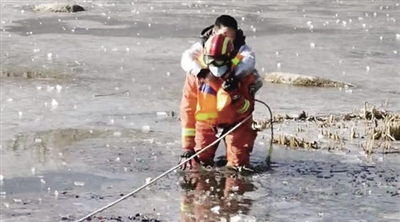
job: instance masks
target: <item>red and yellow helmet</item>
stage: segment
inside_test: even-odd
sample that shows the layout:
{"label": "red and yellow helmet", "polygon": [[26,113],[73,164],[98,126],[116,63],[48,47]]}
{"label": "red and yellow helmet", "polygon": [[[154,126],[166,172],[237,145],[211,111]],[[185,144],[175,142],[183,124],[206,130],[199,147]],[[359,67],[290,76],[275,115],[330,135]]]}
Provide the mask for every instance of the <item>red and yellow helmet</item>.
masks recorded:
{"label": "red and yellow helmet", "polygon": [[204,63],[208,66],[212,74],[217,77],[221,77],[225,74],[230,70],[230,65],[231,59],[235,56],[234,51],[234,46],[232,41],[226,36],[222,34],[218,34],[210,37],[206,42],[204,48],[204,55],[203,59]]}

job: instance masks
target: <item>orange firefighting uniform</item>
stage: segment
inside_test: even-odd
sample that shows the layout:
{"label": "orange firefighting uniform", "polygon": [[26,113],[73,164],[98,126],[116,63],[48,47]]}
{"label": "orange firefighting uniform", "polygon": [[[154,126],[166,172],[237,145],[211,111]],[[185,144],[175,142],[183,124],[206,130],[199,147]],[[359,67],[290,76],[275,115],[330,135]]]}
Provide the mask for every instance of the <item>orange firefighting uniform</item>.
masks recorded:
{"label": "orange firefighting uniform", "polygon": [[[239,211],[244,214],[249,214],[252,204],[252,199],[243,197],[243,193],[254,191],[255,187],[253,184],[240,178],[228,176],[221,176],[218,180],[214,175],[194,173],[190,173],[181,185],[183,189],[181,198],[180,211],[180,222],[187,222],[212,221],[221,221],[221,217],[228,219],[238,213]],[[240,194],[241,198],[235,196]],[[220,207],[218,209],[214,207]]]}
{"label": "orange firefighting uniform", "polygon": [[[180,109],[182,130],[182,139],[183,149],[198,151],[213,142],[217,139],[215,129],[216,126],[223,127],[232,127],[251,114],[254,110],[254,99],[255,75],[251,73],[240,79],[239,88],[240,99],[233,104],[231,103],[231,99],[228,93],[221,88],[223,81],[222,79],[217,79],[213,82],[209,82],[205,79],[200,79],[194,75],[190,74],[186,75]],[[252,128],[253,119],[251,118],[224,138],[225,142],[228,166],[249,166],[249,160],[257,134]],[[213,161],[218,144],[199,154],[199,160],[207,165],[211,165]],[[232,61],[233,68],[240,63],[242,56],[238,53]],[[203,67],[206,67],[200,58],[199,60]]]}

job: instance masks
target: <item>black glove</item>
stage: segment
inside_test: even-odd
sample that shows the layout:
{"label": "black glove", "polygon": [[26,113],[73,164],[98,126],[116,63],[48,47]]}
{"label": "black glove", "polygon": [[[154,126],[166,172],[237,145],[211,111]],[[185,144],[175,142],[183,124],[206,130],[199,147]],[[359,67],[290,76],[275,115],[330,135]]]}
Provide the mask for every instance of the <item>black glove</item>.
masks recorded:
{"label": "black glove", "polygon": [[193,162],[191,161],[194,161],[198,163],[200,163],[200,162],[197,155],[192,159],[188,161],[185,161],[197,153],[191,150],[186,150],[188,151],[184,151],[180,157],[181,157],[180,160],[178,164],[182,164],[180,163],[185,162],[181,167],[180,165],[180,169],[185,170],[188,166],[190,170],[191,169],[193,168]]}
{"label": "black glove", "polygon": [[225,91],[229,93],[235,91],[237,88],[238,90],[239,80],[237,77],[233,76],[231,77],[230,77],[223,82],[222,87]]}
{"label": "black glove", "polygon": [[226,80],[223,82],[222,87],[224,90],[230,94],[232,100],[232,104],[236,103],[242,97],[238,94],[240,93],[236,90],[238,90],[239,80],[237,77],[234,76],[230,77]]}
{"label": "black glove", "polygon": [[201,69],[199,73],[198,72],[197,76],[199,79],[203,79],[206,78],[207,74],[210,72],[209,69]]}

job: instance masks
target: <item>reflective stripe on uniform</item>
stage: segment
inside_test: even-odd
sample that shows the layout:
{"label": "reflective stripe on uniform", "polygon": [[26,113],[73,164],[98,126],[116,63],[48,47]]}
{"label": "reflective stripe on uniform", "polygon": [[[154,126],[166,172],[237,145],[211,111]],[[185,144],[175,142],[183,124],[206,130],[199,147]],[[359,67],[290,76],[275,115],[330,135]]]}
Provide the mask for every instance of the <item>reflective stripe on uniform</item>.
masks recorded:
{"label": "reflective stripe on uniform", "polygon": [[228,44],[229,46],[230,40],[229,38],[225,38],[223,43],[222,48],[221,55],[223,55],[227,54]]}
{"label": "reflective stripe on uniform", "polygon": [[182,136],[195,136],[195,128],[183,128],[182,131]]}
{"label": "reflective stripe on uniform", "polygon": [[240,63],[243,58],[243,56],[239,53],[237,54],[236,55],[231,61],[234,66],[236,66]]}
{"label": "reflective stripe on uniform", "polygon": [[240,59],[236,57],[235,57],[231,60],[233,64],[233,65],[237,66],[240,62]]}
{"label": "reflective stripe on uniform", "polygon": [[212,112],[208,113],[198,113],[196,116],[196,120],[202,121],[212,119],[216,119],[218,116],[219,115],[215,112]]}
{"label": "reflective stripe on uniform", "polygon": [[242,114],[246,112],[249,108],[250,106],[250,102],[246,99],[245,98],[245,102],[242,108],[237,111],[238,112]]}

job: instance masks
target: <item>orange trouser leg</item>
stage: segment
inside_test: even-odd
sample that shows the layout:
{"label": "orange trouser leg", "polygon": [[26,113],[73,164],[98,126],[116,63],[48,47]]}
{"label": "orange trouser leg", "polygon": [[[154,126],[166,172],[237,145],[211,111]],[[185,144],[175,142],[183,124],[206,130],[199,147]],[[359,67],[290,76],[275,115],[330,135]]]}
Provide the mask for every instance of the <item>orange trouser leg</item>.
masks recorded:
{"label": "orange trouser leg", "polygon": [[[206,123],[198,122],[196,124],[196,129],[195,142],[196,144],[195,148],[195,152],[197,152],[203,148],[214,142],[217,139],[215,131],[213,129],[212,125]],[[216,150],[218,146],[218,143],[217,143],[200,154],[199,155],[199,160],[205,164],[206,165],[212,165],[215,155]]]}
{"label": "orange trouser leg", "polygon": [[250,163],[250,154],[252,151],[254,144],[254,142],[257,136],[257,132],[252,129],[252,123],[253,121],[251,117],[250,119],[237,128],[225,138],[227,158],[228,163],[226,164],[229,166],[244,166],[249,167]]}

